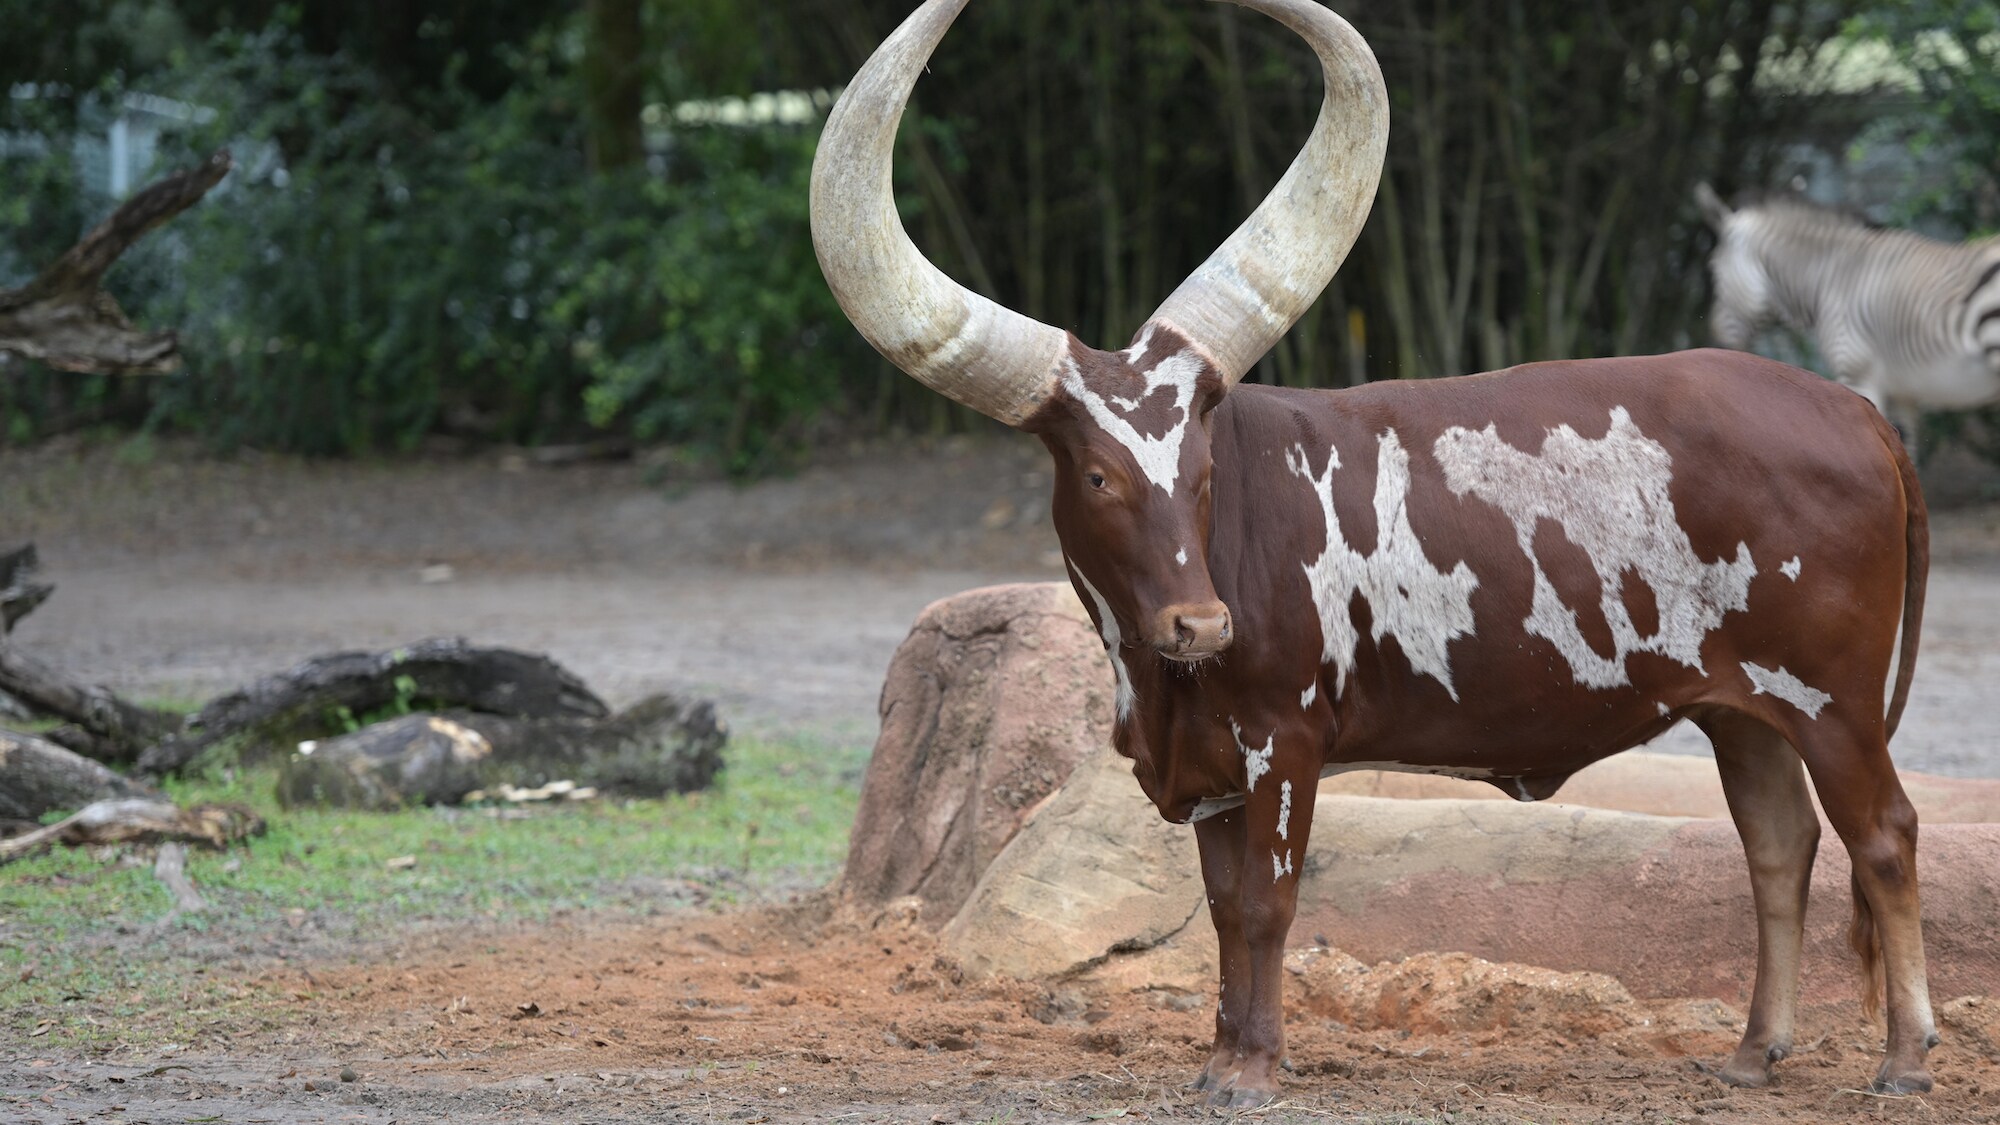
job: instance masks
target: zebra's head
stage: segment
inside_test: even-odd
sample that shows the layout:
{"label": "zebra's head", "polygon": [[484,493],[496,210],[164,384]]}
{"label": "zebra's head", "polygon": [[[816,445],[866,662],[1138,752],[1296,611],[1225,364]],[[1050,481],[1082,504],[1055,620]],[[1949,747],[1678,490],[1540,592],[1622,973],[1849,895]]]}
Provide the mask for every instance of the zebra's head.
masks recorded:
{"label": "zebra's head", "polygon": [[1714,296],[1708,323],[1715,342],[1726,348],[1748,351],[1758,330],[1776,318],[1771,299],[1771,283],[1757,250],[1755,224],[1753,213],[1732,209],[1704,182],[1696,187],[1696,199],[1706,221],[1716,232],[1718,243],[1709,260]]}

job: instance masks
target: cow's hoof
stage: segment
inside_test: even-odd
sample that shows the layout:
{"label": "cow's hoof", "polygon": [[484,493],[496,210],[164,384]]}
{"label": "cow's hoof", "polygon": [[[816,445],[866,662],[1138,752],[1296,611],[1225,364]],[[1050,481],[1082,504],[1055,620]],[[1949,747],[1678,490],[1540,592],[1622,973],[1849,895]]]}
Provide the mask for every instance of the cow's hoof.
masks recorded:
{"label": "cow's hoof", "polygon": [[1870,1082],[1870,1093],[1897,1096],[1927,1093],[1933,1089],[1933,1080],[1928,1071],[1919,1069],[1892,1076],[1879,1075]]}
{"label": "cow's hoof", "polygon": [[1276,1096],[1276,1090],[1262,1090],[1245,1086],[1235,1086],[1228,1089],[1219,1089],[1211,1093],[1207,1101],[1210,1106],[1232,1110],[1247,1110],[1261,1107],[1272,1101]]}
{"label": "cow's hoof", "polygon": [[1698,1071],[1731,1087],[1752,1088],[1761,1088],[1769,1085],[1772,1080],[1772,1069],[1761,1052],[1751,1060],[1744,1060],[1740,1052],[1721,1065],[1717,1065],[1695,1060],[1694,1065]]}
{"label": "cow's hoof", "polygon": [[1204,1070],[1195,1077],[1185,1088],[1193,1092],[1204,1092],[1215,1088],[1218,1084],[1209,1071]]}

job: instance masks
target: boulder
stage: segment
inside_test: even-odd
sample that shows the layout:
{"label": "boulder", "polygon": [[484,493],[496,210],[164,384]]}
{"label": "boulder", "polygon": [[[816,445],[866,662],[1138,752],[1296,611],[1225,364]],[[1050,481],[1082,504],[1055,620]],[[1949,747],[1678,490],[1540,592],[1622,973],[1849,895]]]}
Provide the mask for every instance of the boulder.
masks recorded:
{"label": "boulder", "polygon": [[[1333,945],[1366,962],[1439,951],[1618,977],[1637,997],[1706,996],[1747,1003],[1754,965],[1754,913],[1741,846],[1727,819],[1667,817],[1564,805],[1444,799],[1418,801],[1352,796],[1322,790],[1302,877],[1294,944]],[[947,951],[974,973],[1089,979],[1113,987],[1188,992],[1212,988],[1216,952],[1188,829],[1161,825],[1121,760],[1107,752],[1078,769],[1077,778],[1026,824],[942,934]],[[1925,826],[1919,861],[1933,989],[1944,996],[2000,991],[2000,951],[1990,941],[1991,919],[2000,915],[2000,824],[1937,824]],[[1853,997],[1858,982],[1843,938],[1849,912],[1847,856],[1829,833],[1815,865],[1803,991],[1813,1001]]]}
{"label": "boulder", "polygon": [[925,609],[892,660],[880,699],[881,730],[864,782],[840,890],[848,904],[876,910],[908,894],[921,898],[925,923],[939,925],[956,914],[988,863],[1008,843],[1029,811],[1064,783],[1078,763],[1108,743],[1112,690],[1103,648],[1084,610],[1066,582],[987,587],[937,601]]}

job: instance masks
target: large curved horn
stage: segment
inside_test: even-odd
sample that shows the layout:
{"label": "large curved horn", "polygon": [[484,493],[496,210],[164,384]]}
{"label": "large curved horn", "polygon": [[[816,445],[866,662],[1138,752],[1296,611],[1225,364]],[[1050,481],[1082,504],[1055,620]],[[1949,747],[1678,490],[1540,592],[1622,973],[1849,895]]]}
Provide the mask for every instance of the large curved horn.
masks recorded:
{"label": "large curved horn", "polygon": [[895,207],[891,179],[892,152],[898,125],[918,74],[967,0],[928,0],[867,60],[828,117],[813,164],[810,205],[813,240],[822,269],[841,307],[868,341],[890,361],[934,390],[1012,426],[1032,415],[1054,393],[1057,361],[1067,352],[1069,334],[1009,310],[957,284],[924,258],[903,229]]}
{"label": "large curved horn", "polygon": [[1388,128],[1388,98],[1378,64],[1364,39],[1343,19],[1313,0],[1228,0],[1276,18],[1305,39],[1319,57],[1324,74],[1325,100],[1313,131],[1291,167],[1259,207],[1157,310],[1152,318],[1196,343],[1232,385],[1296,322],[1332,278],[1360,232],[1373,200],[1385,156]]}

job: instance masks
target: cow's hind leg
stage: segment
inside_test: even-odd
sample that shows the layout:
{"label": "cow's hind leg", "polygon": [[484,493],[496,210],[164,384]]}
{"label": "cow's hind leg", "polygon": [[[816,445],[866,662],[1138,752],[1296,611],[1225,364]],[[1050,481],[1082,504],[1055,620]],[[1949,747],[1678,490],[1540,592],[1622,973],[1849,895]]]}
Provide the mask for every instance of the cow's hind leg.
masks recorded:
{"label": "cow's hind leg", "polygon": [[1754,991],[1744,1036],[1731,1058],[1710,1073],[1731,1085],[1762,1086],[1770,1082],[1772,1065],[1791,1051],[1798,998],[1805,913],[1820,830],[1798,752],[1775,730],[1759,720],[1736,712],[1720,712],[1697,721],[1713,744],[1727,802],[1745,848],[1757,916],[1758,954]]}
{"label": "cow's hind leg", "polygon": [[1933,1087],[1925,1056],[1937,1040],[1928,992],[1916,870],[1917,817],[1893,768],[1879,722],[1861,736],[1829,723],[1831,713],[1816,723],[1800,723],[1799,746],[1827,817],[1849,853],[1853,866],[1854,916],[1849,939],[1863,962],[1864,1008],[1872,1017],[1879,1001],[1882,978],[1886,977],[1888,1030],[1887,1053],[1872,1086],[1876,1092],[1901,1094],[1927,1091]]}
{"label": "cow's hind leg", "polygon": [[1195,828],[1208,907],[1217,933],[1220,956],[1220,990],[1217,1001],[1214,1043],[1210,1058],[1190,1087],[1198,1091],[1217,1091],[1235,1078],[1240,1034],[1248,1015],[1251,997],[1249,955],[1242,924],[1241,893],[1246,846],[1245,811],[1240,807],[1197,822]]}

